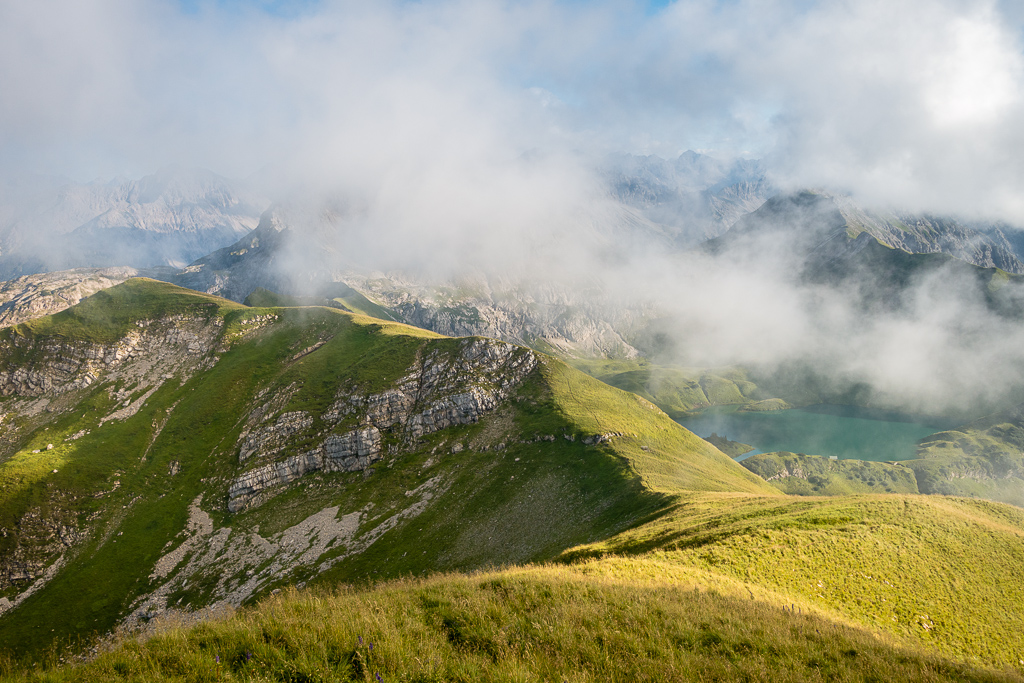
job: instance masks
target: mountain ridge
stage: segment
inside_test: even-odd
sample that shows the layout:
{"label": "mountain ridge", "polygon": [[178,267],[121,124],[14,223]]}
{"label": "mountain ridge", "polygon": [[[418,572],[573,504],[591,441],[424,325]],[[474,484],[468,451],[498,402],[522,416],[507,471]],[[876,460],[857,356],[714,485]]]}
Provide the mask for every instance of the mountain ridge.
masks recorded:
{"label": "mountain ridge", "polygon": [[[56,639],[140,621],[177,605],[245,602],[287,581],[368,579],[434,568],[455,568],[549,557],[567,546],[628,525],[657,506],[667,493],[682,488],[752,491],[771,496],[775,491],[640,398],[608,387],[552,358],[496,340],[449,339],[415,328],[324,308],[250,308],[155,281],[134,279],[95,294],[70,310],[4,330],[0,363],[2,519],[0,594],[8,606],[0,620],[0,638],[16,648],[43,647],[35,627],[48,623]],[[543,538],[531,533],[536,524],[547,526]]]}

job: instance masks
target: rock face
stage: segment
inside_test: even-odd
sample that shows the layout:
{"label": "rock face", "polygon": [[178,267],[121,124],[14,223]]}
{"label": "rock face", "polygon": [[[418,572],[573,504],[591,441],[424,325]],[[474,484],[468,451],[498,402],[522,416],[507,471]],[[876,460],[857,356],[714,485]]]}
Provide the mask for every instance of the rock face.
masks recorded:
{"label": "rock face", "polygon": [[[46,572],[47,567],[58,561],[61,555],[76,546],[86,536],[71,515],[62,514],[54,515],[52,511],[45,512],[41,509],[32,509],[19,520],[19,531],[21,536],[32,539],[31,543],[17,543],[10,552],[4,554],[0,560],[0,592],[12,586],[27,585],[43,576]],[[9,603],[8,607],[14,607],[16,603]],[[5,610],[0,604],[0,614]]]}
{"label": "rock face", "polygon": [[[0,396],[53,397],[89,386],[104,374],[117,370],[127,362],[134,359],[184,356],[196,359],[207,356],[212,350],[223,326],[219,318],[206,319],[187,316],[171,316],[155,321],[139,321],[134,329],[115,342],[104,344],[61,340],[55,337],[39,339],[12,334],[8,343],[0,347]],[[26,362],[14,362],[17,357],[30,359]]]}
{"label": "rock face", "polygon": [[32,319],[56,313],[74,305],[83,299],[97,292],[139,275],[139,271],[133,268],[121,267],[104,269],[86,268],[25,276],[9,281],[0,283],[0,327],[10,326]]}
{"label": "rock face", "polygon": [[1024,264],[1001,233],[988,234],[955,218],[902,212],[875,212],[863,210],[844,197],[834,197],[834,201],[851,229],[851,236],[862,230],[868,233],[887,246],[912,253],[943,253],[965,262],[984,268],[996,267],[1011,273],[1024,274]]}
{"label": "rock face", "polygon": [[260,287],[280,293],[290,293],[294,288],[283,263],[289,260],[289,233],[284,223],[273,211],[266,211],[253,231],[232,244],[200,258],[167,279],[177,285],[213,294],[241,302],[254,290]]}
{"label": "rock face", "polygon": [[394,276],[377,275],[371,278],[348,272],[343,277],[347,285],[365,293],[402,316],[408,323],[449,336],[487,336],[541,349],[552,349],[566,356],[636,358],[640,353],[628,339],[655,315],[654,310],[637,307],[626,309],[606,299],[606,293],[594,288],[592,282],[556,287],[532,288],[527,282],[516,285],[493,285],[482,275],[455,300],[445,288],[414,283]]}
{"label": "rock face", "polygon": [[[238,477],[229,485],[228,510],[237,512],[266,501],[280,487],[314,471],[339,472],[365,471],[382,459],[386,446],[407,447],[426,435],[448,427],[475,423],[486,413],[498,407],[538,364],[534,353],[501,341],[482,339],[466,339],[455,354],[435,350],[418,359],[392,387],[373,393],[361,393],[356,386],[343,388],[327,411],[317,419],[305,412],[288,412],[275,416],[272,406],[286,403],[279,395],[253,411],[247,428],[239,438],[238,455],[240,461],[273,460]],[[282,458],[289,442],[299,436],[309,436],[312,430],[319,443],[315,448]],[[352,424],[356,427],[336,432],[339,427]],[[315,433],[315,424],[323,425],[327,428]]]}
{"label": "rock face", "polygon": [[[215,350],[223,329],[223,320],[218,317],[207,318],[190,315],[172,315],[153,320],[140,320],[117,341],[105,344],[63,340],[59,337],[22,336],[11,331],[0,348],[0,395],[9,397],[0,416],[0,458],[23,446],[10,417],[28,418],[42,410],[61,410],[63,396],[101,382],[111,381],[110,397],[114,400],[114,411],[99,418],[99,424],[112,420],[125,420],[136,414],[144,402],[165,382],[174,376],[183,381],[193,372],[216,362]],[[10,549],[0,556],[0,592],[14,585],[25,589],[8,607],[14,607],[47,581],[60,567],[66,553],[74,551],[79,542],[91,533],[87,519],[56,515],[59,504],[44,510],[30,510],[18,520],[11,538],[3,538]],[[88,433],[84,430],[67,437],[67,441],[74,441]]]}
{"label": "rock face", "polygon": [[272,424],[262,426],[254,432],[245,432],[239,448],[239,461],[244,462],[260,451],[276,450],[282,448],[293,435],[309,428],[313,422],[312,418],[307,412],[297,411],[283,414]]}

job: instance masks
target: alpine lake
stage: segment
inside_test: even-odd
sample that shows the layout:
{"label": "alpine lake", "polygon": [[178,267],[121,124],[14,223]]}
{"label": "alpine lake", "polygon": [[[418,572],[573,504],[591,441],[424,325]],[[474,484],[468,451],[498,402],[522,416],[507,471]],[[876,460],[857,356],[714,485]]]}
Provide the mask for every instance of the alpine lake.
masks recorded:
{"label": "alpine lake", "polygon": [[702,438],[714,435],[752,446],[754,450],[736,457],[737,462],[755,454],[782,451],[870,461],[898,461],[915,458],[918,440],[939,431],[954,427],[955,423],[947,423],[885,411],[878,411],[850,406],[817,405],[767,412],[744,411],[738,406],[718,406],[709,408],[689,418],[680,419],[679,423]]}

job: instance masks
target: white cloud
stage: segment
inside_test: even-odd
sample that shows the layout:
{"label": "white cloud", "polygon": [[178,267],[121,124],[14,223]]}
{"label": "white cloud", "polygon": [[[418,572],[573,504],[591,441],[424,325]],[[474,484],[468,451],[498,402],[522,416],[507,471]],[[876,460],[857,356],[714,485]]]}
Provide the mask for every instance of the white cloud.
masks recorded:
{"label": "white cloud", "polygon": [[910,208],[989,214],[1024,220],[1016,189],[1024,182],[1024,79],[1019,12],[986,0],[913,0],[903,3],[776,0],[680,0],[649,17],[643,4],[620,0],[580,3],[442,0],[422,3],[326,1],[290,19],[212,2],[193,15],[180,13],[174,2],[41,0],[33,3],[3,3],[0,13],[0,150],[7,166],[88,174],[148,171],[173,160],[238,175],[267,164],[306,176],[356,183],[444,160],[507,159],[534,149],[599,153],[620,150],[671,155],[687,147],[759,154],[771,153],[784,178],[795,184],[846,187],[874,201],[905,204]]}
{"label": "white cloud", "polygon": [[[852,311],[818,292],[801,289],[767,271],[723,272],[719,263],[670,261],[628,243],[610,227],[625,218],[602,200],[587,167],[592,157],[616,150],[673,155],[689,147],[770,155],[784,182],[849,189],[867,200],[921,210],[989,215],[1024,222],[1024,82],[1019,8],[981,0],[819,0],[680,0],[649,17],[642,3],[469,0],[369,3],[335,0],[287,19],[212,1],[195,14],[182,14],[172,0],[42,0],[0,3],[0,162],[6,170],[43,170],[84,176],[153,170],[172,161],[237,175],[260,169],[282,194],[331,195],[339,212],[310,221],[344,257],[382,266],[472,267],[603,279],[610,290],[639,301],[656,300],[683,321],[680,337],[727,360],[782,360],[815,354],[854,373],[903,378],[909,387],[926,387],[932,365],[912,363],[895,351],[915,344],[936,361],[964,370],[946,375],[963,382],[984,369],[956,347],[955,325],[922,311],[908,320],[880,321],[853,336]],[[941,310],[967,311],[970,303]]]}
{"label": "white cloud", "polygon": [[924,98],[933,122],[938,128],[984,126],[999,122],[1021,104],[1021,89],[1024,73],[1022,56],[991,16],[973,18],[957,18],[949,22],[947,40],[949,49],[936,55],[924,84]]}

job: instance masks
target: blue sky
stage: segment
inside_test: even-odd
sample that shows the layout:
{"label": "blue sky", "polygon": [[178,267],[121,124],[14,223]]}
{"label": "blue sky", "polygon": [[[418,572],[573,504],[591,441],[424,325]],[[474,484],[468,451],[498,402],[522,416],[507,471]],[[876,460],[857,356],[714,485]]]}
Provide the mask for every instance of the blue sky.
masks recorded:
{"label": "blue sky", "polygon": [[[195,14],[214,3],[219,9],[238,12],[246,10],[255,9],[265,12],[269,15],[283,17],[294,17],[314,10],[321,4],[321,0],[211,0],[188,0],[178,0],[181,8],[186,14]],[[646,0],[646,13],[654,13],[671,4],[673,0]],[[581,3],[588,0],[576,0]]]}
{"label": "blue sky", "polygon": [[213,0],[178,0],[181,9],[185,14],[194,15],[199,13],[204,9],[214,5],[218,11],[239,12],[253,10],[258,10],[274,17],[293,18],[316,10],[320,4],[320,0]]}

